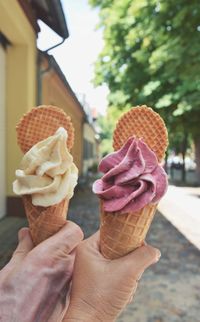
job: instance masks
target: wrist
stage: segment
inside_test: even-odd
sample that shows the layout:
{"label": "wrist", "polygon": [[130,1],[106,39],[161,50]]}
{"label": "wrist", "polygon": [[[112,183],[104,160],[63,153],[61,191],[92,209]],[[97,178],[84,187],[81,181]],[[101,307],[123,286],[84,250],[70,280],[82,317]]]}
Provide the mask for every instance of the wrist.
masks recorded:
{"label": "wrist", "polygon": [[104,321],[109,322],[115,322],[115,319],[108,320],[108,319],[105,320],[104,318],[100,318],[96,316],[91,315],[82,313],[81,315],[75,314],[71,314],[69,315],[67,314],[64,319],[63,322],[106,322]]}

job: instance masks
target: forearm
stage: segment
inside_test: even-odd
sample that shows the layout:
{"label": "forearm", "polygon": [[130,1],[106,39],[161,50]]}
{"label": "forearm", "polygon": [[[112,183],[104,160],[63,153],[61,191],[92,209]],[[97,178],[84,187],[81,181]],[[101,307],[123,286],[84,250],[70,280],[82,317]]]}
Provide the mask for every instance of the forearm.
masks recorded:
{"label": "forearm", "polygon": [[41,273],[35,274],[29,266],[27,269],[23,269],[15,275],[8,278],[3,281],[0,286],[0,321],[5,322],[18,321],[22,322],[43,321],[48,321],[58,301],[62,302],[61,294],[65,299],[66,297],[66,292],[62,295],[62,290],[66,283],[66,279],[56,278],[56,282],[53,283],[54,275],[51,269],[40,270]]}

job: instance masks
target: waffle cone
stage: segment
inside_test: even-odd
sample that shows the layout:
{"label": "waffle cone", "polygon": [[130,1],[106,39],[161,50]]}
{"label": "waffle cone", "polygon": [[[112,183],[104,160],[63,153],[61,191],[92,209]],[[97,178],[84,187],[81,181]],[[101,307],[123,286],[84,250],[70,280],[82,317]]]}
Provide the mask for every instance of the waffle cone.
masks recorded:
{"label": "waffle cone", "polygon": [[127,213],[121,214],[117,212],[111,213],[104,211],[102,206],[101,213],[100,238],[100,242],[101,252],[104,257],[111,259],[115,259],[123,256],[134,250],[138,247],[141,246],[146,237],[148,231],[156,210],[157,205],[150,204],[146,206],[141,210],[137,212],[133,213]]}
{"label": "waffle cone", "polygon": [[53,235],[61,229],[66,222],[66,219],[68,207],[68,199],[64,199],[59,203],[55,205],[48,207],[33,206],[31,199],[31,196],[26,195],[22,197],[25,210],[26,214],[29,224],[30,231],[33,242],[35,246],[46,239]]}
{"label": "waffle cone", "polygon": [[[132,213],[104,212],[103,201],[101,199],[101,208],[100,243],[100,248],[102,253],[106,258],[113,259],[121,257],[127,254],[143,244],[142,243],[145,239],[156,210],[157,204],[149,204],[139,211]],[[130,137],[134,136],[138,138],[142,138],[145,143],[153,150],[156,155],[159,162],[163,160],[168,143],[167,130],[161,117],[150,108],[145,105],[133,108],[122,116],[117,123],[113,136],[113,147],[115,151],[121,148],[128,139]]]}
{"label": "waffle cone", "polygon": [[[41,141],[54,134],[59,127],[63,127],[67,130],[68,138],[66,143],[69,150],[72,148],[74,140],[74,129],[70,117],[66,115],[62,109],[54,106],[47,106],[43,105],[43,106],[36,107],[26,114],[23,117],[19,122],[16,128],[17,134],[17,140],[22,152],[26,153],[33,145],[40,141]],[[65,198],[59,203],[49,207],[34,206],[31,200],[31,196],[26,195],[22,197],[25,210],[28,221],[32,238],[35,246],[60,230],[66,222],[66,219],[69,201]]]}

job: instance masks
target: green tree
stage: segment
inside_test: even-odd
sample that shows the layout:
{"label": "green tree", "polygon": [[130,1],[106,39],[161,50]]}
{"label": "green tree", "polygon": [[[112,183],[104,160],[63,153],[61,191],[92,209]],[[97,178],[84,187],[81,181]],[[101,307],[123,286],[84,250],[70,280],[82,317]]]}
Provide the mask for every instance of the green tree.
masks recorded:
{"label": "green tree", "polygon": [[[96,86],[106,82],[110,88],[109,105],[117,109],[134,105],[146,103],[160,113],[167,123],[172,145],[180,137],[181,143],[185,150],[188,135],[192,135],[195,145],[198,175],[200,179],[200,100],[200,0],[167,0],[90,0],[91,6],[98,6],[100,10],[100,27],[103,28],[105,44],[96,64],[95,82]],[[183,135],[179,135],[181,130]]]}
{"label": "green tree", "polygon": [[[120,108],[116,109],[115,106],[110,106],[107,112],[106,119],[105,116],[100,116],[98,122],[100,126],[101,130],[100,136],[101,140],[101,154],[104,155],[105,155],[111,152],[112,150],[112,137],[116,122],[116,121],[120,116],[122,112]],[[128,110],[128,108],[123,108],[123,112]]]}

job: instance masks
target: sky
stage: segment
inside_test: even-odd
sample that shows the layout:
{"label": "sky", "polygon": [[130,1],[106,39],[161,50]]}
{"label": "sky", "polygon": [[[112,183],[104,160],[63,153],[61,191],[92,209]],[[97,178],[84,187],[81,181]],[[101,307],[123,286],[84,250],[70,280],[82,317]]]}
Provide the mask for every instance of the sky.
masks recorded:
{"label": "sky", "polygon": [[[61,45],[49,52],[49,54],[53,55],[61,68],[68,82],[76,94],[80,96],[84,96],[91,108],[95,107],[100,113],[104,114],[106,109],[107,103],[106,97],[108,93],[106,85],[95,88],[91,81],[94,77],[94,63],[103,47],[103,42],[102,31],[96,28],[99,21],[98,16],[98,9],[91,9],[91,8],[86,0],[61,0],[66,19],[69,32],[69,38]],[[44,24],[40,22],[41,31],[38,38],[38,46],[41,50],[45,50],[60,41],[60,37],[53,32]]]}

